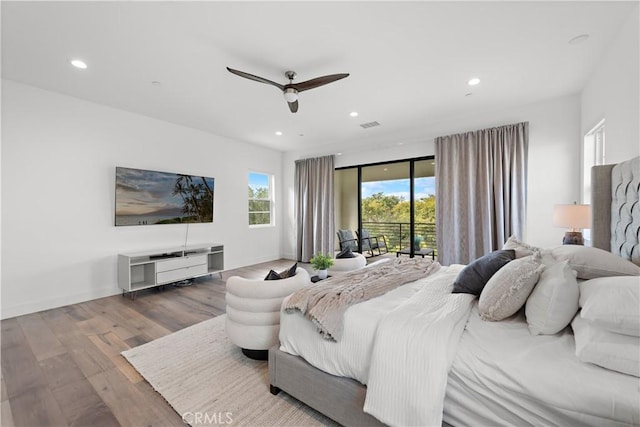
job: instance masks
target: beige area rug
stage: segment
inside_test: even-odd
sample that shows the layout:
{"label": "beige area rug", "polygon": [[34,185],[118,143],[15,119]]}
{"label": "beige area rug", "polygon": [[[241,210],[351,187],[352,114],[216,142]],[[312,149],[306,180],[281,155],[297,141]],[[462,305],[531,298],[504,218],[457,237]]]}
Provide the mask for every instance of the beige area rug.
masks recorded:
{"label": "beige area rug", "polygon": [[269,392],[268,365],[266,361],[256,361],[245,357],[239,348],[231,343],[225,333],[225,315],[221,315],[121,353],[129,362],[174,409],[186,423],[194,425],[291,426],[313,426],[338,425],[331,420],[282,392],[275,396]]}

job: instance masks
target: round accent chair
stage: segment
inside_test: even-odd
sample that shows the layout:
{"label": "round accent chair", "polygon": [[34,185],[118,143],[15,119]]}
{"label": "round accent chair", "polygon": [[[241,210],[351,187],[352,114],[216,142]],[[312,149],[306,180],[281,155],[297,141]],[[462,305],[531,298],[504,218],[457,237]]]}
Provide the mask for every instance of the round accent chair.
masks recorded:
{"label": "round accent chair", "polygon": [[353,253],[354,257],[350,258],[334,258],[334,262],[333,266],[329,268],[329,275],[334,275],[339,274],[358,269],[363,267],[367,264],[366,257],[359,253]]}
{"label": "round accent chair", "polygon": [[309,273],[304,268],[297,268],[294,276],[278,280],[248,279],[237,276],[233,276],[228,279],[226,285],[226,332],[231,342],[240,347],[245,355],[253,359],[264,360],[268,359],[268,349],[278,343],[281,304],[284,298],[302,288],[311,284]]}

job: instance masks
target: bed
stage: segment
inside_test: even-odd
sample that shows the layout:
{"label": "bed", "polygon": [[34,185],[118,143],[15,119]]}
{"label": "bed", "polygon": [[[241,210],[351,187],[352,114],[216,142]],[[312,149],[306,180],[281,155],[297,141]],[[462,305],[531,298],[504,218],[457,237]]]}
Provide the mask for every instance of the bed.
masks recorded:
{"label": "bed", "polygon": [[[459,338],[447,340],[451,332],[419,330],[415,332],[439,337],[434,349],[403,342],[387,323],[399,311],[410,311],[417,307],[409,302],[423,297],[422,304],[437,296],[432,289],[445,289],[464,267],[453,265],[443,268],[435,274],[400,287],[382,296],[354,306],[345,311],[343,336],[339,342],[329,342],[318,337],[313,324],[299,314],[281,314],[281,345],[269,351],[269,368],[272,394],[282,390],[342,424],[375,426],[388,424],[419,425],[436,418],[403,418],[403,401],[419,396],[412,406],[432,405],[431,412],[439,413],[437,425],[640,425],[640,385],[638,377],[581,361],[576,355],[577,342],[571,326],[555,334],[531,335],[523,309],[499,322],[482,321],[476,298],[458,297],[453,312],[466,314],[449,323],[447,331],[459,331]],[[594,186],[592,244],[640,266],[638,235],[640,228],[640,207],[638,201],[640,157],[617,165],[596,167],[592,172]],[[451,358],[443,379],[425,357],[432,351]],[[399,352],[387,351],[375,339],[386,332],[392,345],[410,345]],[[425,394],[420,387],[444,382],[445,386],[439,393]],[[415,376],[419,380],[405,389],[393,382],[404,375],[406,381]],[[435,307],[423,323],[432,322],[436,311]],[[405,359],[403,354],[408,347],[414,360]],[[392,374],[379,374],[392,364]],[[407,316],[419,319],[423,314],[416,312]],[[390,414],[385,413],[385,403],[392,409]],[[599,284],[595,278],[586,285]],[[406,322],[406,318],[397,318],[395,322]]]}

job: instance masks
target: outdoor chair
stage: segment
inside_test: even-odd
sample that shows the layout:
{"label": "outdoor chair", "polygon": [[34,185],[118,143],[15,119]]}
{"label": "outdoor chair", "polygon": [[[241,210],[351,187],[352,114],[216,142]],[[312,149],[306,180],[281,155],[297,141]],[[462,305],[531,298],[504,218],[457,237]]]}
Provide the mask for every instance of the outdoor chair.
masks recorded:
{"label": "outdoor chair", "polygon": [[377,250],[377,255],[380,255],[388,253],[388,247],[387,249],[386,239],[384,235],[375,236],[371,236],[370,232],[366,229],[362,229],[362,233],[361,239],[363,243],[363,250],[364,248],[364,242],[367,242],[367,245],[372,256],[374,256],[374,250]]}
{"label": "outdoor chair", "polygon": [[340,229],[337,232],[340,248],[340,250],[344,250],[345,248],[349,248],[353,252],[358,252],[358,243],[351,230]]}
{"label": "outdoor chair", "polygon": [[[339,229],[337,233],[340,246],[340,251],[348,247],[352,252],[359,252],[358,247],[358,241],[351,230]],[[371,241],[368,239],[362,241],[362,253],[367,252],[372,256],[374,255],[373,249],[371,246]]]}

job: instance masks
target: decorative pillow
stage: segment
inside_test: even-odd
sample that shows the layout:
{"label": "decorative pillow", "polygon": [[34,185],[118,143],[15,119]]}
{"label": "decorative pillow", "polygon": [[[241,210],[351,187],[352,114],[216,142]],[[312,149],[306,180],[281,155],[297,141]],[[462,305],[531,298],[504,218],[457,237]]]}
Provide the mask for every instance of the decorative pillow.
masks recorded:
{"label": "decorative pillow", "polygon": [[516,259],[531,255],[535,252],[541,250],[541,248],[536,247],[519,240],[513,234],[505,243],[502,249],[511,249],[515,250],[515,255]]}
{"label": "decorative pillow", "polygon": [[502,320],[514,314],[523,307],[532,290],[536,284],[544,267],[540,262],[539,256],[533,255],[512,261],[496,272],[487,283],[480,296],[478,307],[480,316],[483,320],[496,321]]}
{"label": "decorative pillow", "polygon": [[603,329],[622,334],[640,336],[640,277],[615,277],[599,278],[586,281],[579,285],[580,293],[579,303],[582,308],[581,317],[589,322]]}
{"label": "decorative pillow", "polygon": [[270,270],[264,280],[280,280],[281,278],[279,274],[273,270]]}
{"label": "decorative pillow", "polygon": [[349,247],[346,247],[340,251],[335,257],[336,259],[353,258],[357,256],[354,254],[353,253]]}
{"label": "decorative pillow", "polygon": [[607,369],[634,376],[640,377],[640,337],[618,334],[602,329],[588,322],[579,315],[577,315],[571,324],[574,332],[576,348],[576,356],[583,362],[592,363]]}
{"label": "decorative pillow", "polygon": [[454,283],[452,293],[467,293],[480,296],[482,290],[491,277],[501,268],[506,264],[515,258],[515,250],[497,250],[481,257],[468,264],[458,275]]}
{"label": "decorative pillow", "polygon": [[640,267],[627,260],[606,251],[596,248],[579,245],[562,245],[550,250],[557,260],[568,260],[573,269],[577,271],[578,278],[587,279],[591,279],[600,277],[621,276],[636,276],[640,275]]}
{"label": "decorative pillow", "polygon": [[268,274],[265,278],[264,280],[277,280],[284,279],[286,278],[295,276],[297,267],[297,261],[292,267],[277,274],[274,270],[270,270]]}
{"label": "decorative pillow", "polygon": [[580,294],[575,272],[566,260],[546,267],[541,274],[538,282],[526,302],[525,313],[530,333],[534,335],[549,335],[558,333],[570,324],[579,308],[578,302]]}

